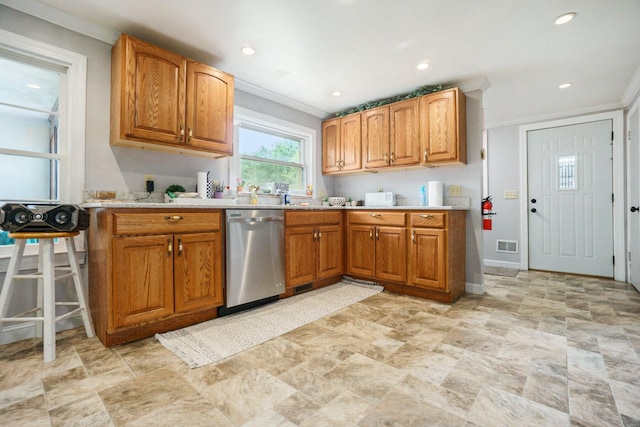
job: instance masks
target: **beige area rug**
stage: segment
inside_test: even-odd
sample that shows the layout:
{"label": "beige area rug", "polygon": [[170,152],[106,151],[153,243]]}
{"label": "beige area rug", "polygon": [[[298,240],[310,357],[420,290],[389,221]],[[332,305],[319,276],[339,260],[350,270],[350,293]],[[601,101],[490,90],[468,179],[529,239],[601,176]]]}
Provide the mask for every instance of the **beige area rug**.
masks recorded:
{"label": "beige area rug", "polygon": [[342,281],[333,285],[281,300],[259,308],[218,318],[178,330],[156,335],[157,339],[168,349],[177,355],[191,368],[201,367],[219,361],[335,312],[343,308],[381,292],[384,288],[380,285],[343,278]]}
{"label": "beige area rug", "polygon": [[487,274],[499,276],[513,277],[517,277],[518,274],[520,270],[516,269],[501,267],[497,267],[485,266],[484,269],[484,274]]}

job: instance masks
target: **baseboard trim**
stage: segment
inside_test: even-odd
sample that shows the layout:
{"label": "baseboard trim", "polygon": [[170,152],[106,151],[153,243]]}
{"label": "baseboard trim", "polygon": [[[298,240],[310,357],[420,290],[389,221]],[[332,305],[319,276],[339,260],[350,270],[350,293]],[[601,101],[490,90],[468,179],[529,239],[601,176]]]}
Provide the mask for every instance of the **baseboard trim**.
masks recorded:
{"label": "baseboard trim", "polygon": [[[7,344],[36,337],[36,322],[20,322],[22,323],[12,325],[2,328],[2,332],[0,334],[0,345]],[[56,323],[56,332],[84,326],[84,324],[80,313]]]}
{"label": "baseboard trim", "polygon": [[467,293],[481,295],[485,293],[486,287],[484,283],[480,284],[474,283],[465,282],[465,292]]}
{"label": "baseboard trim", "polygon": [[483,265],[491,267],[499,267],[515,269],[521,270],[521,264],[517,262],[502,261],[498,260],[484,259]]}

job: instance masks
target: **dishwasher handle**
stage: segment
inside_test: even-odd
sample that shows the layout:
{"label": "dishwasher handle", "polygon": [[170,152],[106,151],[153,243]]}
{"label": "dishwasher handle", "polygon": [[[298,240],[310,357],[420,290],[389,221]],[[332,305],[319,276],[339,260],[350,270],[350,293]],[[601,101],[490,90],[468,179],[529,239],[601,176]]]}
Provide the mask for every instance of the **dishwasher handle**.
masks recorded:
{"label": "dishwasher handle", "polygon": [[253,224],[260,222],[267,222],[280,221],[280,222],[284,221],[284,218],[280,217],[254,217],[250,218],[228,218],[227,220],[229,223],[234,222],[250,223]]}

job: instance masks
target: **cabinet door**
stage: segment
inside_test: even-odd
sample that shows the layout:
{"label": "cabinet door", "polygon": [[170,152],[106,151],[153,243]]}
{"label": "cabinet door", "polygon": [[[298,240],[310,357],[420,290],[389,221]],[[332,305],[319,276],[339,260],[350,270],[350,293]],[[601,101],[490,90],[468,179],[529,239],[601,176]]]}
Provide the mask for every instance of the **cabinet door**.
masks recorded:
{"label": "cabinet door", "polygon": [[113,238],[113,269],[112,304],[108,309],[114,315],[110,319],[108,328],[112,331],[120,327],[148,322],[171,315],[174,311],[173,274],[173,238],[170,234],[149,236]]}
{"label": "cabinet door", "polygon": [[361,169],[361,154],[362,149],[361,140],[361,114],[352,114],[342,118],[340,126],[341,158],[340,163],[342,172],[349,171],[353,171]]}
{"label": "cabinet door", "polygon": [[376,244],[375,255],[376,277],[383,279],[402,282],[406,282],[407,274],[407,266],[406,259],[407,255],[406,236],[407,230],[403,227],[377,227],[375,233]]}
{"label": "cabinet door", "polygon": [[233,154],[233,103],[234,81],[232,76],[206,65],[192,61],[188,61],[187,66],[186,89],[186,144],[190,146],[215,152],[229,154]]}
{"label": "cabinet door", "polygon": [[322,150],[323,154],[322,165],[322,174],[339,172],[341,156],[340,151],[340,118],[333,119],[324,121],[322,127]]}
{"label": "cabinet door", "polygon": [[317,228],[316,253],[317,263],[316,278],[319,279],[339,275],[343,273],[343,248],[342,227],[338,225],[328,225]]}
{"label": "cabinet door", "polygon": [[424,152],[423,162],[427,164],[436,163],[452,163],[456,162],[466,164],[466,111],[464,95],[459,89],[455,88],[450,90],[439,92],[421,97],[420,102],[421,136]]}
{"label": "cabinet door", "polygon": [[309,283],[315,279],[316,252],[315,253],[317,233],[313,227],[310,226],[306,227],[294,227],[286,228],[285,233],[285,257],[286,287],[288,288],[302,284]]}
{"label": "cabinet door", "polygon": [[375,227],[366,225],[350,225],[348,231],[348,240],[347,245],[348,249],[347,256],[347,270],[348,274],[364,276],[373,278],[375,275],[375,244],[374,237]]}
{"label": "cabinet door", "polygon": [[366,111],[362,113],[362,136],[363,164],[364,168],[375,168],[384,167],[389,165],[389,107],[387,106]]}
{"label": "cabinet door", "polygon": [[390,121],[390,165],[395,166],[416,165],[420,163],[419,110],[419,103],[417,99],[412,99],[393,104],[389,107]]}
{"label": "cabinet door", "polygon": [[125,69],[121,73],[124,79],[122,101],[122,110],[123,130],[126,137],[135,138],[164,143],[179,144],[184,144],[183,130],[185,121],[185,85],[186,59],[179,55],[141,41],[127,37],[123,63]]}
{"label": "cabinet door", "polygon": [[175,312],[179,313],[220,306],[224,303],[222,284],[222,241],[220,232],[184,234],[174,236],[174,275],[175,297]]}
{"label": "cabinet door", "polygon": [[447,287],[446,268],[446,230],[424,229],[414,228],[412,232],[409,267],[410,271],[409,276],[409,284],[418,287],[443,291],[448,291]]}

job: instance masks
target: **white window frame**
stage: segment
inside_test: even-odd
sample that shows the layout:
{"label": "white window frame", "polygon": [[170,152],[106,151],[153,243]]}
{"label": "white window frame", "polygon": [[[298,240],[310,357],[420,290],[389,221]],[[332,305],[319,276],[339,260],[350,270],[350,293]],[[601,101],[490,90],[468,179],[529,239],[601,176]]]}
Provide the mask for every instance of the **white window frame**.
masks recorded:
{"label": "white window frame", "polygon": [[[60,125],[58,137],[59,160],[59,199],[62,204],[80,204],[85,183],[85,151],[87,58],[80,54],[0,29],[0,48],[20,55],[32,57],[63,67],[67,69],[67,92],[65,104],[60,106]],[[0,247],[0,271],[6,271],[8,260],[13,250],[13,246]],[[37,255],[37,245],[30,245],[25,251],[25,255]],[[65,252],[63,241],[56,245],[60,252]],[[84,248],[83,239],[76,239],[80,250]]]}
{"label": "white window frame", "polygon": [[[303,146],[302,159],[305,166],[304,176],[307,184],[312,183],[314,168],[314,158],[316,139],[316,130],[291,122],[241,107],[234,106],[234,143],[233,156],[230,162],[229,177],[230,186],[236,183],[236,179],[240,176],[241,167],[240,166],[241,156],[239,150],[239,128],[244,125],[258,131],[273,132],[281,134],[288,135],[300,140]],[[300,196],[307,195],[304,188],[299,191],[291,192],[291,194]]]}

